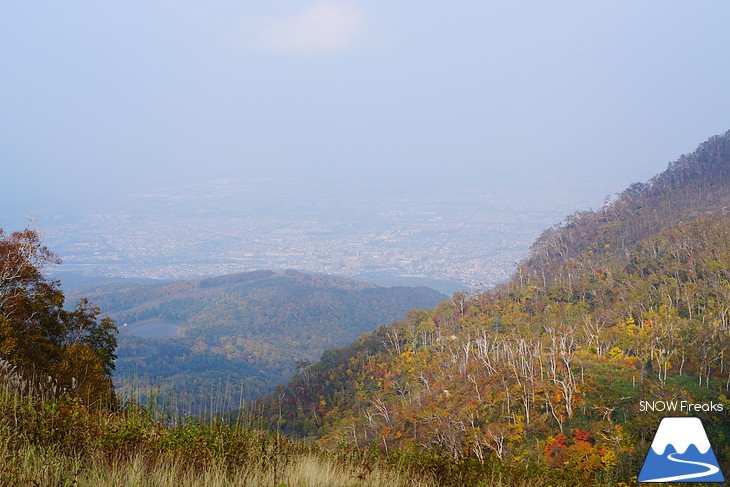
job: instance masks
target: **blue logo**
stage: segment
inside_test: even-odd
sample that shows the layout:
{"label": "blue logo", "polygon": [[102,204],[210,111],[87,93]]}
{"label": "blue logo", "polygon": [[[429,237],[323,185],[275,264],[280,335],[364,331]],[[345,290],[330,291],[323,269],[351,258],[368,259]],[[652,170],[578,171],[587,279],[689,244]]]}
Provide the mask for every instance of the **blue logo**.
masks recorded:
{"label": "blue logo", "polygon": [[637,480],[639,482],[724,482],[725,480],[700,419],[695,417],[668,417],[662,419],[654,438]]}

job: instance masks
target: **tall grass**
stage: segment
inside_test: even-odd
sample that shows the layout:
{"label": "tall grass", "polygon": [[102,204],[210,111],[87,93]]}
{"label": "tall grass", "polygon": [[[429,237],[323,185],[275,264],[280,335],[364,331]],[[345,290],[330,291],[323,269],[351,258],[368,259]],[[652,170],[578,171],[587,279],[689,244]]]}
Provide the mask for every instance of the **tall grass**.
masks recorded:
{"label": "tall grass", "polygon": [[343,455],[331,455],[313,445],[292,440],[247,426],[225,424],[212,417],[210,423],[192,419],[163,420],[152,404],[145,409],[131,402],[118,409],[89,408],[78,398],[59,392],[52,381],[24,379],[10,364],[0,359],[0,486],[30,485],[41,486],[221,486],[377,486],[410,485],[429,487],[437,485],[426,474],[415,478],[412,473],[381,463],[366,464],[360,459]]}
{"label": "tall grass", "polygon": [[512,487],[576,486],[581,484],[575,480],[547,476],[544,472],[464,461],[460,463],[439,456],[414,452],[386,454],[378,450],[325,451],[315,445],[254,428],[251,422],[228,423],[212,416],[206,420],[165,416],[165,410],[157,409],[153,400],[143,407],[132,401],[107,409],[87,407],[80,399],[57,389],[52,380],[26,380],[9,364],[0,359],[0,486],[46,486],[225,487],[232,486],[271,487],[412,486],[416,487],[477,486]]}
{"label": "tall grass", "polygon": [[230,465],[223,461],[212,462],[203,468],[189,464],[185,456],[171,453],[154,457],[140,452],[127,457],[109,458],[102,455],[88,455],[84,457],[69,457],[53,448],[28,447],[21,448],[9,458],[3,458],[4,463],[0,469],[0,485],[70,485],[108,487],[130,486],[143,487],[182,487],[275,486],[279,485],[311,487],[369,486],[386,487],[404,485],[431,487],[437,485],[432,481],[410,477],[392,469],[374,468],[365,479],[357,478],[357,473],[350,465],[317,455],[298,455],[286,464],[276,476],[275,471],[253,464]]}

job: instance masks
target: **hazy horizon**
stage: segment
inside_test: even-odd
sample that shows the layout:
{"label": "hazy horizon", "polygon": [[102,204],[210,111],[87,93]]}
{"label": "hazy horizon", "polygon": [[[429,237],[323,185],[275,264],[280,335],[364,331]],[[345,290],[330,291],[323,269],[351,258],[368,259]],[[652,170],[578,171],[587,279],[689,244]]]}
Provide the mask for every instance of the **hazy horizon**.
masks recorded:
{"label": "hazy horizon", "polygon": [[[95,214],[133,215],[150,225],[149,216],[224,213],[232,218],[262,216],[289,222],[298,217],[357,221],[360,209],[391,201],[390,211],[427,205],[448,213],[463,204],[466,212],[484,213],[500,199],[499,220],[511,216],[510,228],[520,228],[520,217],[529,218],[529,230],[511,240],[501,266],[526,249],[527,240],[572,211],[599,207],[604,198],[637,181],[645,181],[711,136],[728,130],[730,73],[725,62],[730,4],[721,0],[692,4],[677,1],[617,2],[596,5],[578,1],[501,3],[472,1],[446,6],[438,2],[335,0],[189,2],[159,0],[111,5],[87,1],[39,6],[14,2],[0,8],[0,54],[4,62],[0,119],[0,157],[3,163],[0,227],[16,230],[32,215],[66,254],[71,236],[93,245],[94,229],[83,235],[84,219]],[[210,204],[210,188],[248,185],[261,182],[256,198],[223,194],[218,204]],[[74,217],[75,234],[59,235],[61,221]]]}
{"label": "hazy horizon", "polygon": [[307,185],[326,178],[353,189],[380,183],[396,188],[410,181],[425,185],[463,178],[470,181],[509,180],[525,172],[547,175],[573,174],[605,181],[606,193],[651,176],[707,138],[730,128],[727,120],[729,71],[724,62],[730,4],[719,0],[693,5],[678,1],[618,2],[599,5],[581,2],[523,3],[468,2],[447,8],[436,2],[398,2],[339,0],[199,3],[162,0],[111,5],[88,2],[3,5],[0,21],[0,50],[6,71],[0,83],[5,95],[0,120],[0,142],[6,175],[3,200],[32,204],[38,197],[101,198],[137,186],[145,189],[232,177],[295,177]]}

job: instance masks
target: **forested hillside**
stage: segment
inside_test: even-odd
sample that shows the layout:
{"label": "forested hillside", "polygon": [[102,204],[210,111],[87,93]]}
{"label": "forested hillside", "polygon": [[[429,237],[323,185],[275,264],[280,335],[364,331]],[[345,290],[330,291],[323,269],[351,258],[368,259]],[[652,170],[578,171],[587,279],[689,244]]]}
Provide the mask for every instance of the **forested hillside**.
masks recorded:
{"label": "forested hillside", "polygon": [[349,347],[325,352],[319,362],[303,370],[275,396],[259,404],[262,419],[290,433],[315,438],[328,447],[376,447],[389,452],[418,450],[488,465],[528,464],[575,478],[615,485],[637,475],[656,426],[666,413],[641,411],[641,401],[673,400],[716,405],[715,411],[700,413],[726,473],[730,456],[729,416],[730,360],[730,185],[730,132],[705,141],[694,153],[683,156],[648,183],[636,183],[597,211],[576,213],[542,235],[510,281],[491,291],[469,295],[460,292],[431,311],[413,311],[402,321],[365,334]]}
{"label": "forested hillside", "polygon": [[[577,212],[567,217],[564,223],[544,232],[533,245],[527,262],[518,269],[518,276],[528,272],[539,274],[541,279],[570,279],[571,262],[596,262],[601,259],[626,258],[628,253],[645,237],[673,228],[681,222],[719,214],[725,214],[730,206],[730,165],[727,160],[730,149],[730,136],[726,133],[721,136],[714,136],[699,146],[694,153],[682,156],[664,171],[646,183],[635,183],[598,211]],[[549,283],[543,282],[544,288]]]}
{"label": "forested hillside", "polygon": [[[211,278],[150,285],[146,284],[105,285],[100,288],[83,290],[82,294],[114,318],[121,329],[117,354],[115,381],[125,394],[131,393],[145,397],[151,391],[171,400],[185,414],[237,407],[242,399],[253,399],[271,391],[277,384],[286,382],[298,366],[302,367],[317,359],[324,350],[351,342],[361,333],[401,318],[411,308],[431,308],[446,296],[428,288],[380,287],[343,278],[312,275],[291,271],[280,274],[268,270]],[[149,322],[151,327],[160,320],[180,325],[180,335],[170,338],[142,338],[128,333],[139,322]]]}

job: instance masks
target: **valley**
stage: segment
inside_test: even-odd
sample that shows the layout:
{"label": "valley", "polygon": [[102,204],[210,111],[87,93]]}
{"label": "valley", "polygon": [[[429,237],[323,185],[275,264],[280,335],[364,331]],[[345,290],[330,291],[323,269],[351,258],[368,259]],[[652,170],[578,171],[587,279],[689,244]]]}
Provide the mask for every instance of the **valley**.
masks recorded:
{"label": "valley", "polygon": [[[114,282],[69,292],[70,301],[83,296],[115,320],[119,329],[115,379],[120,395],[136,397],[144,402],[153,393],[180,408],[179,414],[209,414],[239,407],[241,400],[251,400],[273,391],[277,385],[287,382],[300,364],[316,362],[324,350],[349,344],[361,334],[397,320],[412,308],[432,308],[447,296],[428,288],[381,287],[344,278],[294,272],[255,271],[203,279],[157,283]],[[212,411],[210,401],[214,395],[218,399]]]}

